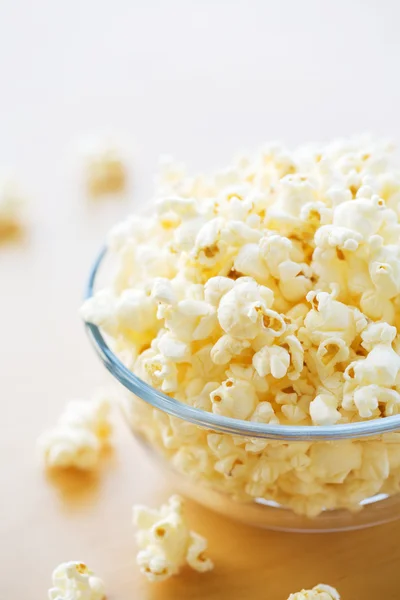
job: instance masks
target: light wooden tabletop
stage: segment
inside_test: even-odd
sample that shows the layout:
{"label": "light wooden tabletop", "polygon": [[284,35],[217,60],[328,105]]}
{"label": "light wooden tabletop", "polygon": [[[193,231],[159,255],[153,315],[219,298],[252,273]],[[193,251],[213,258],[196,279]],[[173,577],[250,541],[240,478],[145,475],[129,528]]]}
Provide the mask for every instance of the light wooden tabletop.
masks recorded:
{"label": "light wooden tabletop", "polygon": [[119,416],[115,416],[114,451],[106,456],[99,472],[91,477],[69,473],[48,479],[35,458],[35,440],[42,430],[54,424],[66,400],[87,394],[109,380],[89,345],[77,313],[89,267],[110,225],[133,209],[129,200],[88,201],[82,195],[73,162],[74,144],[83,133],[101,130],[123,132],[123,140],[134,153],[127,158],[133,166],[132,203],[141,204],[149,195],[157,154],[170,151],[197,168],[223,165],[237,148],[254,146],[268,139],[281,138],[293,143],[369,130],[400,140],[400,86],[395,76],[400,48],[396,26],[400,16],[400,4],[394,1],[322,3],[318,0],[271,2],[252,0],[186,2],[182,0],[135,2],[128,0],[71,0],[67,2],[6,0],[0,4],[0,165],[14,165],[28,198],[27,234],[19,242],[0,247],[0,378],[1,391],[0,482],[0,600],[38,600],[46,597],[53,568],[63,560],[83,560],[105,580],[109,600],[248,600],[286,600],[289,593],[322,582],[337,586],[344,600],[398,600],[400,596],[400,522],[358,532],[323,535],[290,535],[258,530],[234,523],[189,502],[187,511],[194,529],[207,536],[216,570],[204,575],[187,571],[169,581],[151,586],[141,577],[136,566],[131,511],[132,503],[160,504],[174,490],[140,448]]}

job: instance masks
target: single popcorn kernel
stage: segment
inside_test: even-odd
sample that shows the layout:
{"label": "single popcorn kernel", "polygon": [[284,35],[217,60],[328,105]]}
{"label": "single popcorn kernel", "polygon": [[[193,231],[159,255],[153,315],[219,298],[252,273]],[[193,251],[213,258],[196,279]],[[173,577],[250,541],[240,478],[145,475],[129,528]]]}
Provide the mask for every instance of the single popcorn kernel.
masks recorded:
{"label": "single popcorn kernel", "polygon": [[140,506],[134,506],[133,513],[133,521],[138,530],[136,537],[140,550],[136,558],[141,571],[150,581],[162,581],[178,573],[185,564],[200,572],[204,572],[213,568],[213,564],[210,559],[205,556],[207,545],[205,538],[189,530],[183,515],[183,500],[178,496],[172,496],[167,503],[158,510]]}
{"label": "single popcorn kernel", "polygon": [[101,579],[94,575],[94,573],[83,563],[73,561],[60,564],[54,571],[52,576],[53,586],[49,591],[48,596],[49,600],[103,600],[105,596],[104,584]]}
{"label": "single popcorn kernel", "polygon": [[[249,421],[260,438],[235,432],[219,434],[153,409],[130,394],[124,406],[133,428],[182,474],[235,500],[262,503],[274,503],[311,518],[330,510],[359,511],[373,496],[396,494],[400,488],[400,439],[386,437],[317,441],[320,429],[311,441],[291,441],[279,437],[279,425],[330,427],[333,435],[336,427],[400,414],[400,170],[390,145],[364,137],[291,150],[274,143],[214,173],[190,176],[183,165],[168,161],[161,169],[154,210],[144,217],[134,215],[112,229],[106,244],[117,266],[111,282],[86,301],[81,311],[83,319],[100,327],[112,349],[132,373],[151,386],[191,409],[211,412],[218,425],[221,417]],[[171,573],[167,558],[160,552],[155,559],[142,553],[143,566],[153,573]],[[96,456],[97,435],[81,443],[82,461]],[[64,456],[78,444],[69,430],[61,438]],[[277,432],[275,439],[264,436],[260,425],[272,425]],[[164,543],[170,536],[167,528],[164,536],[153,536]]]}
{"label": "single popcorn kernel", "polygon": [[111,153],[106,153],[96,159],[92,160],[88,166],[87,179],[87,184],[90,195],[94,196],[98,196],[106,194],[119,193],[124,190],[126,182],[126,176],[124,167],[119,158]]}
{"label": "single popcorn kernel", "polygon": [[85,170],[84,173],[87,192],[90,196],[95,198],[109,194],[117,194],[124,191],[127,183],[127,177],[125,161],[120,151],[113,143],[106,139],[100,140],[91,139],[84,142],[82,149]]}
{"label": "single popcorn kernel", "polygon": [[107,445],[111,430],[111,424],[109,419],[110,403],[102,391],[88,401],[82,400],[73,400],[68,403],[59,419],[58,423],[54,429],[43,433],[38,440],[38,448],[47,467],[52,468],[64,468],[73,467],[84,470],[89,470],[97,467],[102,448]]}
{"label": "single popcorn kernel", "polygon": [[310,590],[304,590],[290,595],[288,600],[340,600],[340,596],[336,589],[330,586],[322,584],[319,584]]}

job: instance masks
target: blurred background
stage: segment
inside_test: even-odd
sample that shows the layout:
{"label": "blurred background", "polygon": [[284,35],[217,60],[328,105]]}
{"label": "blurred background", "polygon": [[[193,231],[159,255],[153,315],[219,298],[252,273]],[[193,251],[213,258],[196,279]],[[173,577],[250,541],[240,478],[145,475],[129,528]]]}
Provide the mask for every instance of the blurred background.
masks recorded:
{"label": "blurred background", "polygon": [[[65,0],[3,0],[0,4],[0,166],[12,166],[27,198],[26,236],[20,241],[0,248],[0,369],[3,436],[0,443],[0,486],[5,491],[0,501],[7,518],[2,526],[0,556],[0,598],[37,598],[44,593],[53,567],[63,559],[89,557],[94,544],[99,547],[95,565],[107,580],[115,570],[109,562],[109,548],[101,549],[105,533],[113,542],[113,553],[122,563],[113,589],[119,591],[117,580],[128,581],[133,559],[129,522],[132,500],[145,501],[150,490],[137,483],[152,476],[151,466],[142,455],[140,468],[133,465],[131,436],[122,428],[117,440],[127,450],[118,454],[119,470],[110,469],[102,481],[103,489],[97,503],[90,497],[91,512],[73,516],[86,527],[78,541],[69,521],[60,515],[52,493],[43,483],[43,475],[35,465],[33,449],[37,435],[55,421],[66,399],[87,394],[105,377],[87,342],[77,312],[91,264],[111,224],[150,200],[159,153],[170,153],[196,171],[225,165],[238,150],[251,149],[269,140],[281,139],[290,145],[368,131],[400,141],[399,34],[400,4],[392,0],[338,0],[329,3],[318,0],[195,0]],[[89,202],[79,177],[79,143],[84,136],[111,134],[126,152],[130,176],[128,198]],[[33,568],[32,558],[38,547],[47,551]],[[13,574],[36,571],[28,581]],[[105,517],[112,502],[112,517]],[[23,545],[18,534],[24,532]]]}

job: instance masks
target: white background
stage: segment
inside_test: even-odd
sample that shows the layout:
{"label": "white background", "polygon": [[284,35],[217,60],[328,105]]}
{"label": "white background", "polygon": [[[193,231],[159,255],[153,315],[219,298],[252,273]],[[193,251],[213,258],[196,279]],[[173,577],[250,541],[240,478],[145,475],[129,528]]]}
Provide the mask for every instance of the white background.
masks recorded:
{"label": "white background", "polygon": [[76,136],[105,129],[124,134],[137,150],[137,172],[146,179],[154,169],[158,153],[168,151],[186,160],[194,168],[225,163],[233,152],[242,147],[252,147],[268,139],[282,138],[290,144],[366,131],[400,138],[399,32],[400,4],[394,0],[304,0],[300,1],[184,0],[3,0],[0,4],[0,124],[0,163],[10,163],[23,171],[32,186],[43,194],[46,187],[45,176],[51,177],[66,148]]}

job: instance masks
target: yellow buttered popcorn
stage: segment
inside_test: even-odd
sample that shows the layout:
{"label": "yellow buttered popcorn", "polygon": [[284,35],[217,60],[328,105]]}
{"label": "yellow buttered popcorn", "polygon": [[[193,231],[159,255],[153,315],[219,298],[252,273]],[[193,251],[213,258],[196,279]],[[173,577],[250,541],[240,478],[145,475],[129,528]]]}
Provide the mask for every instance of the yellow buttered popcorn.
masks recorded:
{"label": "yellow buttered popcorn", "polygon": [[138,530],[136,535],[139,551],[136,559],[142,573],[152,582],[164,580],[179,573],[180,569],[186,564],[200,572],[205,572],[213,568],[213,562],[204,555],[208,545],[205,538],[194,532],[190,531],[184,518],[183,509],[183,500],[178,496],[172,496],[166,504],[162,505],[160,509],[152,509],[142,506],[134,506],[133,513],[133,521]]}

